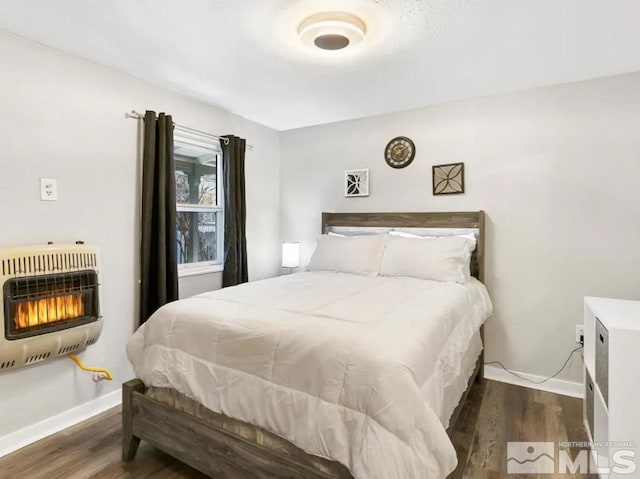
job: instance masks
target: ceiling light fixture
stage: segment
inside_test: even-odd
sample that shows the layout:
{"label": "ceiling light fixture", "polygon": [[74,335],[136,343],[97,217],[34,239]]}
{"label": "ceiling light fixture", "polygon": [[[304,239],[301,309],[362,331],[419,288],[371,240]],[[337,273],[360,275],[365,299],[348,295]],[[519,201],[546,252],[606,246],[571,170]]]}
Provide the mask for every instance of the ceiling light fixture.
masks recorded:
{"label": "ceiling light fixture", "polygon": [[304,44],[316,47],[323,50],[335,51],[344,49],[362,42],[366,33],[366,25],[361,19],[354,15],[346,13],[336,12],[326,12],[312,15],[301,22],[298,28],[299,37]]}

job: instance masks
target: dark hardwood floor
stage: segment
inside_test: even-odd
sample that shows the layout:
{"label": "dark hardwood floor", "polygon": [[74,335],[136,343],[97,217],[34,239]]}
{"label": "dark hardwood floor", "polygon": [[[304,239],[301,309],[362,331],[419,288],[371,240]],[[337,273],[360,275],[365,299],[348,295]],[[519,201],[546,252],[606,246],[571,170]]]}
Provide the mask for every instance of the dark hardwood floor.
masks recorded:
{"label": "dark hardwood floor", "polygon": [[[518,477],[506,473],[506,453],[507,441],[587,441],[582,422],[582,401],[577,399],[492,381],[484,380],[472,388],[452,435],[453,442],[458,453],[459,465],[451,477],[457,479],[497,479]],[[134,461],[129,463],[121,463],[121,429],[120,408],[116,408],[33,444],[0,459],[0,478],[43,479],[113,479],[128,478],[207,479],[203,475],[143,442]],[[561,478],[568,479],[588,476],[562,474],[557,476],[546,474],[541,479]],[[535,479],[537,475],[527,474],[522,478]]]}
{"label": "dark hardwood floor", "polygon": [[[507,474],[507,441],[536,442],[584,442],[589,440],[582,421],[582,400],[537,390],[510,385],[489,380],[484,380],[479,384],[475,384],[468,397],[451,436],[458,455],[458,466],[448,479],[500,479],[504,478],[543,479],[560,479],[595,478],[595,475],[573,474]],[[573,459],[580,449],[568,448]]]}

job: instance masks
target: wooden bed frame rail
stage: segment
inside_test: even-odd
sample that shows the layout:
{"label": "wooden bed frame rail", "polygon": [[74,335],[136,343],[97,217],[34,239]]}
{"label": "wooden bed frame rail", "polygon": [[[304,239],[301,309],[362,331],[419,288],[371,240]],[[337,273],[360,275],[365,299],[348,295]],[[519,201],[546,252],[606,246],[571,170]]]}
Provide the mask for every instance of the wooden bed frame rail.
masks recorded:
{"label": "wooden bed frame rail", "polygon": [[[336,462],[310,455],[289,442],[255,426],[232,419],[209,410],[206,418],[199,418],[145,395],[145,385],[138,378],[123,384],[123,432],[122,457],[124,461],[134,460],[141,438],[161,450],[196,469],[216,479],[266,479],[279,478],[302,479],[353,479],[347,468]],[[256,435],[269,438],[271,443],[280,444],[277,450],[261,446],[256,439]],[[243,435],[241,431],[250,431]]]}

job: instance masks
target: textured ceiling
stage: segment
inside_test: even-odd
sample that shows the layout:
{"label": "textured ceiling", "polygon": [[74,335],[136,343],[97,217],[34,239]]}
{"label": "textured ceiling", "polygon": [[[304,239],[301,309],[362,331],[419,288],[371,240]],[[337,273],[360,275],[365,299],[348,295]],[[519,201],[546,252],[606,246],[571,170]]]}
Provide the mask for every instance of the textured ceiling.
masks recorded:
{"label": "textured ceiling", "polygon": [[[263,124],[281,130],[420,107],[443,102],[640,70],[640,1],[632,0],[57,0],[0,0],[0,28],[197,98]],[[307,15],[328,9],[354,12],[366,21],[370,32],[361,49],[335,56],[312,53],[296,42],[295,27]]]}

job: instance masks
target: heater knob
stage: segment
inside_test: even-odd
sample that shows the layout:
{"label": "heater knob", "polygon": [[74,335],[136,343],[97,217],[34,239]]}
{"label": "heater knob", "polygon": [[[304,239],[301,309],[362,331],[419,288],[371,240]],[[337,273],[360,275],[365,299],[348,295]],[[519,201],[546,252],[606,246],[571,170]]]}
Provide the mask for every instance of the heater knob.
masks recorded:
{"label": "heater knob", "polygon": [[55,243],[52,241],[48,241],[47,243],[48,245],[52,245]]}
{"label": "heater knob", "polygon": [[74,243],[77,245],[83,245],[84,243],[84,241],[79,240]]}

